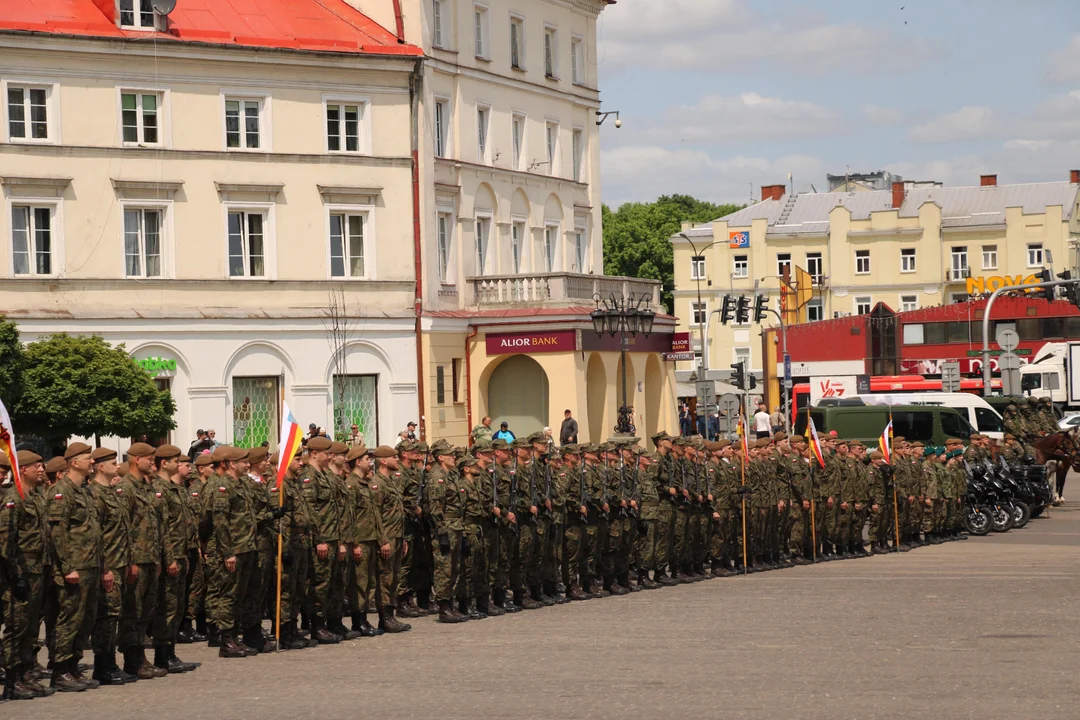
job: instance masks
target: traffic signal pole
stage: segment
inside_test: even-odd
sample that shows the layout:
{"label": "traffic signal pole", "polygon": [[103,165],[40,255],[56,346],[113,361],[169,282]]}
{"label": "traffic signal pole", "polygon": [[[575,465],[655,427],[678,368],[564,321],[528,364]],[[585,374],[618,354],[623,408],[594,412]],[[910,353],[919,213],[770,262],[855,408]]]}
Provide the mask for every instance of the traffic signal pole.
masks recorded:
{"label": "traffic signal pole", "polygon": [[[784,346],[784,367],[786,368],[790,359],[790,356],[786,333],[787,327],[782,312],[766,307],[762,307],[761,310],[774,315],[778,318],[780,325],[782,342]],[[786,385],[787,381],[786,372],[784,380],[781,384],[783,401],[782,405],[784,410],[785,426],[786,433],[790,436],[791,432],[790,393],[791,388]]]}

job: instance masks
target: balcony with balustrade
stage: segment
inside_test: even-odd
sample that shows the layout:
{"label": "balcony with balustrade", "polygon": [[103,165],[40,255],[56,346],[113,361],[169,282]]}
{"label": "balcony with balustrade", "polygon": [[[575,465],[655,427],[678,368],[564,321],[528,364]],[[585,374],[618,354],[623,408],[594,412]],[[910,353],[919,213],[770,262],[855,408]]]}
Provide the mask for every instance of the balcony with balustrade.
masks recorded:
{"label": "balcony with balustrade", "polygon": [[650,305],[657,310],[660,306],[661,281],[637,278],[561,272],[467,277],[465,307],[480,310],[507,309],[519,307],[536,307],[551,308],[592,306],[596,295],[606,298],[613,296],[619,300],[633,296],[635,300],[643,295],[649,298]]}

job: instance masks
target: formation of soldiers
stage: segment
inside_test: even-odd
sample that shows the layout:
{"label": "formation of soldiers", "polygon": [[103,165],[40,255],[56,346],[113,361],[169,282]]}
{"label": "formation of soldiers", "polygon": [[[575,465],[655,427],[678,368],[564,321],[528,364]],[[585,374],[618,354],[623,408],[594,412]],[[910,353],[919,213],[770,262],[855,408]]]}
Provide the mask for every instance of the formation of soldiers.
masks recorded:
{"label": "formation of soldiers", "polygon": [[1048,398],[1023,397],[1017,397],[1014,403],[1007,406],[1003,419],[1006,431],[1023,444],[1032,445],[1037,440],[1046,436],[1061,431]]}
{"label": "formation of soldiers", "polygon": [[[133,444],[120,464],[115,451],[74,443],[47,465],[29,450],[18,452],[25,498],[9,483],[0,497],[0,546],[5,697],[21,699],[134,682],[197,669],[177,657],[176,644],[207,641],[224,658],[241,658],[276,649],[292,650],[410,630],[400,619],[437,613],[439,622],[454,623],[723,576],[900,550],[962,538],[965,480],[961,462],[987,453],[985,438],[974,435],[967,450],[958,438],[937,449],[896,437],[891,465],[859,443],[825,438],[822,468],[802,436],[750,441],[746,459],[740,445],[656,434],[650,452],[636,439],[555,447],[549,436],[539,433],[511,442],[481,438],[468,449],[441,441],[368,449],[314,437],[287,462],[281,487],[276,482],[279,459],[265,450],[221,446],[192,460],[172,445]],[[41,622],[46,626],[47,668],[38,662]],[[93,670],[81,663],[85,649],[93,649]]]}

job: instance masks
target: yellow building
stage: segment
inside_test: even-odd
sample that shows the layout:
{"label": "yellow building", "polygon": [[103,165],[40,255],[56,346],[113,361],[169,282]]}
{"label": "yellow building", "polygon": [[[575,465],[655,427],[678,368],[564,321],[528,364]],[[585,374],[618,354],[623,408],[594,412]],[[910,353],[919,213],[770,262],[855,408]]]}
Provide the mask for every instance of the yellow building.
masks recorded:
{"label": "yellow building", "polygon": [[[853,188],[849,191],[787,195],[783,185],[762,187],[761,201],[704,226],[686,227],[671,239],[674,250],[675,307],[680,329],[690,331],[695,352],[701,348],[699,321],[708,318],[708,367],[725,375],[731,364],[745,359],[760,378],[762,369],[761,329],[754,324],[721,326],[717,311],[725,295],[767,293],[775,309],[779,296],[779,279],[785,268],[802,267],[814,277],[814,296],[807,308],[808,321],[865,313],[881,302],[898,311],[961,301],[1004,284],[1017,283],[1047,267],[1056,273],[1076,266],[1075,240],[1080,234],[1080,171],[1073,170],[1066,181],[999,186],[995,175],[983,175],[976,187],[944,187],[936,183],[894,182],[890,191]],[[795,381],[813,375],[862,373],[862,363],[824,362],[812,367],[793,367]],[[680,379],[696,366],[696,362],[678,363]],[[773,315],[764,324],[777,324]]]}

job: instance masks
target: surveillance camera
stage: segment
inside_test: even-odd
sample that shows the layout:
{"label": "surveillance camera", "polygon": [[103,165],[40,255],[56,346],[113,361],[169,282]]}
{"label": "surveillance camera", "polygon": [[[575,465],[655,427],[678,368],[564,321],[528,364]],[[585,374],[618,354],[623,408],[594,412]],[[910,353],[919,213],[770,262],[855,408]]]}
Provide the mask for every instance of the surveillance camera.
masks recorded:
{"label": "surveillance camera", "polygon": [[617,128],[621,128],[622,124],[621,119],[617,118],[614,123],[615,127]]}

